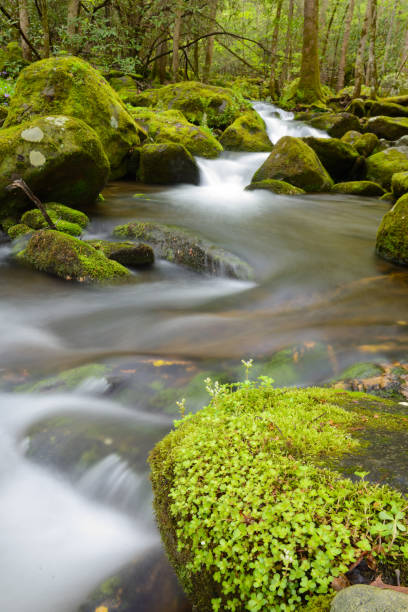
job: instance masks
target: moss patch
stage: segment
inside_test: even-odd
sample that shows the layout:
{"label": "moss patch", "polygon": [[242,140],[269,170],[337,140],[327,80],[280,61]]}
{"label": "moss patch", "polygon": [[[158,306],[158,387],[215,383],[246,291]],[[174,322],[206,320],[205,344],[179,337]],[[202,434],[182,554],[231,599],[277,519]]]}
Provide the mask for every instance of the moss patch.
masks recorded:
{"label": "moss patch", "polygon": [[373,155],[367,158],[367,179],[378,183],[387,189],[389,189],[391,185],[392,176],[397,173],[408,171],[408,147],[392,147]]}
{"label": "moss patch", "polygon": [[267,134],[265,124],[261,117],[254,111],[247,111],[233,122],[223,133],[220,138],[222,146],[227,150],[256,152],[271,151],[273,146]]}
{"label": "moss patch", "polygon": [[355,148],[351,145],[346,143],[339,139],[335,138],[325,138],[305,137],[304,142],[314,150],[323,165],[332,178],[337,181],[349,178],[353,175],[362,173],[365,169],[361,168],[358,163],[359,155]]}
{"label": "moss patch", "polygon": [[347,131],[361,131],[361,126],[357,117],[349,113],[344,112],[339,114],[329,113],[324,113],[310,120],[310,125],[316,128],[327,132],[332,138],[341,138]]}
{"label": "moss patch", "polygon": [[380,138],[394,141],[407,134],[408,134],[408,117],[397,118],[393,118],[385,116],[377,116],[369,119],[365,131],[374,133]]}
{"label": "moss patch", "polygon": [[408,193],[400,198],[391,210],[385,214],[382,220],[377,233],[376,247],[376,251],[379,256],[389,261],[399,264],[408,265]]}
{"label": "moss patch", "polygon": [[378,197],[384,195],[385,191],[379,184],[369,181],[350,181],[335,184],[332,189],[333,192],[359,196]]}
{"label": "moss patch", "polygon": [[393,196],[396,200],[408,192],[408,171],[403,172],[399,172],[392,175],[391,186]]}
{"label": "moss patch", "polygon": [[260,189],[267,190],[279,195],[300,195],[306,193],[305,190],[301,189],[281,180],[265,179],[265,180],[254,182],[247,186],[245,189],[251,191]]}

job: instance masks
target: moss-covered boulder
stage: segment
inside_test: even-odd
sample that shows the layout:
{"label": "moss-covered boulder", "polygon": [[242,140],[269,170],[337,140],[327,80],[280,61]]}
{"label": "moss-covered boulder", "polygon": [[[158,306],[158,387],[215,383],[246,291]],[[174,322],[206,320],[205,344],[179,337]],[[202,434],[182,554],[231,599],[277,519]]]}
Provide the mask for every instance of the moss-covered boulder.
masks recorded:
{"label": "moss-covered boulder", "polygon": [[371,132],[384,139],[394,141],[403,136],[408,134],[408,117],[397,117],[377,116],[369,119],[366,126],[366,131]]}
{"label": "moss-covered boulder", "polygon": [[379,183],[387,189],[389,189],[391,185],[392,176],[396,173],[408,171],[408,147],[390,147],[367,158],[367,179]]}
{"label": "moss-covered boulder", "polygon": [[332,603],[329,612],[406,612],[408,609],[408,594],[388,589],[383,589],[364,584],[360,585],[356,584],[352,586],[344,589],[337,594]]}
{"label": "moss-covered boulder", "polygon": [[397,104],[403,106],[408,106],[408,95],[404,94],[405,95],[400,95],[387,97],[382,99],[382,102],[386,103],[390,103]]}
{"label": "moss-covered boulder", "polygon": [[10,239],[13,240],[17,238],[26,234],[31,233],[34,231],[31,227],[22,223],[17,224],[13,225],[7,230],[7,233]]}
{"label": "moss-covered boulder", "polygon": [[147,144],[142,147],[140,154],[139,179],[143,182],[149,184],[169,185],[180,183],[193,184],[197,185],[199,182],[199,169],[195,160],[191,154],[183,145],[174,143],[163,143],[161,144]]}
{"label": "moss-covered boulder", "polygon": [[110,163],[112,176],[117,177],[123,175],[122,163],[129,150],[140,143],[140,130],[128,112],[117,94],[98,71],[79,58],[67,56],[47,59],[36,62],[25,68],[17,80],[15,93],[11,101],[5,127],[16,125],[36,116],[65,115],[81,119],[96,131],[101,141]]}
{"label": "moss-covered boulder", "polygon": [[305,190],[301,189],[281,180],[266,179],[261,181],[252,183],[245,188],[245,189],[249,191],[258,190],[266,190],[279,195],[301,195],[305,193]]}
{"label": "moss-covered boulder", "polygon": [[151,247],[142,243],[137,244],[130,242],[117,242],[102,240],[90,240],[86,242],[97,250],[103,252],[105,256],[112,260],[116,261],[125,266],[136,267],[144,267],[151,266],[154,262],[154,253]]}
{"label": "moss-covered boulder", "polygon": [[322,113],[321,115],[310,120],[310,125],[316,128],[327,132],[332,138],[340,138],[347,132],[351,130],[361,131],[361,127],[358,119],[354,114],[343,112],[341,113]]}
{"label": "moss-covered boulder", "polygon": [[325,169],[314,151],[304,142],[299,138],[286,136],[280,139],[267,159],[255,173],[252,179],[251,183],[256,183],[268,179],[272,179],[284,181],[289,183],[308,192],[330,191],[332,184],[332,180]]}
{"label": "moss-covered boulder", "polygon": [[213,128],[224,129],[240,116],[242,112],[249,109],[249,104],[238,94],[231,89],[214,86],[192,81],[186,81],[142,92],[134,101],[135,106],[155,107],[160,110],[175,109],[181,110],[189,121],[196,124],[205,124]]}
{"label": "moss-covered boulder", "polygon": [[347,182],[343,182],[335,184],[332,189],[333,192],[338,193],[360,196],[379,197],[385,194],[385,190],[378,184],[370,181],[351,181]]}
{"label": "moss-covered boulder", "polygon": [[354,115],[360,118],[364,117],[366,113],[365,105],[364,100],[360,98],[355,98],[357,99],[352,100],[350,104],[346,107],[345,111]]}
{"label": "moss-covered boulder", "polygon": [[394,199],[397,200],[402,196],[408,192],[408,171],[400,172],[393,174],[391,182],[391,188]]}
{"label": "moss-covered boulder", "polygon": [[32,235],[23,249],[16,256],[17,260],[39,271],[48,273],[62,279],[83,282],[107,282],[127,277],[131,274],[125,267],[115,261],[111,261],[102,253],[81,240],[54,230],[39,230]]}
{"label": "moss-covered boulder", "polygon": [[130,111],[133,117],[146,131],[150,140],[156,143],[162,143],[171,142],[183,145],[191,154],[207,158],[215,158],[222,152],[223,148],[214,136],[207,130],[193,124],[186,120],[182,112],[177,110],[159,111],[146,108],[135,108]]}
{"label": "moss-covered boulder", "polygon": [[399,264],[408,265],[408,193],[400,198],[389,212],[385,214],[378,229],[376,243],[376,251],[379,256],[388,261]]}
{"label": "moss-covered boulder", "polygon": [[[77,225],[83,229],[89,224],[89,217],[83,212],[55,202],[44,203],[44,206],[51,220],[56,223],[60,220],[63,220]],[[47,224],[41,211],[36,208],[25,212],[21,218],[21,223],[27,224],[30,228],[37,229],[43,229],[47,227]]]}
{"label": "moss-covered boulder", "polygon": [[352,145],[346,143],[339,139],[335,138],[326,139],[326,138],[307,137],[303,139],[306,144],[314,150],[323,165],[332,178],[336,181],[352,177],[357,178],[364,174],[365,169],[363,163],[359,163],[361,160],[357,151]]}
{"label": "moss-covered boulder", "polygon": [[253,272],[249,265],[233,254],[218,247],[187,230],[178,227],[146,222],[140,222],[117,226],[114,231],[115,237],[131,239],[146,242],[152,246],[157,256],[172,262],[190,267],[197,271],[244,280],[253,278]]}
{"label": "moss-covered boulder", "polygon": [[367,157],[373,153],[379,144],[379,140],[377,136],[373,133],[368,132],[363,134],[355,131],[348,131],[341,139],[342,141],[354,147],[358,152],[361,156]]}
{"label": "moss-covered boulder", "polygon": [[[247,383],[235,392],[207,383],[214,397],[209,405],[193,416],[189,414],[155,447],[150,456],[156,517],[169,558],[187,595],[199,612],[259,610],[314,611],[321,609],[316,604],[316,595],[326,595],[326,604],[335,594],[331,586],[333,579],[347,572],[366,549],[382,564],[403,563],[407,540],[408,519],[405,498],[395,490],[370,484],[364,480],[354,483],[322,464],[334,466],[343,456],[358,456],[364,448],[363,433],[389,417],[377,414],[386,403],[367,396],[325,389],[272,389],[264,378],[259,388]],[[399,513],[401,529],[396,532],[382,530],[384,513]],[[376,547],[380,529],[383,547]],[[401,572],[402,585],[407,579],[406,572]],[[396,428],[399,419],[391,417]],[[373,410],[378,418],[372,419]]]}
{"label": "moss-covered boulder", "polygon": [[370,116],[373,117],[381,116],[396,117],[400,118],[403,117],[408,117],[408,107],[393,103],[382,101],[384,100],[373,101],[373,102],[370,108]]}
{"label": "moss-covered boulder", "polygon": [[137,84],[135,80],[132,76],[125,74],[120,74],[112,76],[105,75],[110,85],[118,94],[121,100],[126,104],[132,104],[139,93],[139,89]]}
{"label": "moss-covered boulder", "polygon": [[258,152],[271,151],[273,146],[267,134],[265,124],[261,117],[254,111],[247,111],[233,122],[223,133],[219,139],[223,147],[228,150]]}
{"label": "moss-covered boulder", "polygon": [[81,120],[65,116],[51,116],[40,118],[36,118],[21,125],[0,130],[0,218],[19,213],[23,210],[29,208],[31,204],[25,195],[19,190],[7,191],[6,187],[16,178],[22,178],[43,202],[56,201],[75,208],[90,207],[96,200],[98,195],[106,183],[109,171],[109,163],[96,132]]}

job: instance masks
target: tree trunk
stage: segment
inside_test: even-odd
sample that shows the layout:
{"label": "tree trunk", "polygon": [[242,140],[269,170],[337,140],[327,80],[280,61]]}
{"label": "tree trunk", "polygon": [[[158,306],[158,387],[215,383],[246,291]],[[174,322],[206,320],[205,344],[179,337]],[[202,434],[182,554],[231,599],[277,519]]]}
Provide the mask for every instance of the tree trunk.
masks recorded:
{"label": "tree trunk", "polygon": [[384,75],[386,74],[387,63],[392,41],[394,32],[395,19],[397,10],[397,7],[399,10],[399,1],[395,0],[393,4],[393,8],[392,12],[388,26],[388,30],[387,35],[385,46],[383,59],[381,67],[381,74]]}
{"label": "tree trunk", "polygon": [[[160,83],[164,83],[167,77],[166,73],[168,56],[164,55],[156,61],[157,69],[157,73]],[[168,49],[167,40],[163,40],[160,44],[159,49],[159,53],[166,53]],[[166,36],[166,34],[163,35]]]}
{"label": "tree trunk", "polygon": [[199,42],[196,42],[194,46],[194,72],[197,79],[198,80],[200,80],[199,67]]}
{"label": "tree trunk", "polygon": [[288,21],[286,33],[286,41],[283,68],[281,73],[280,84],[281,90],[289,75],[291,67],[292,47],[292,30],[294,7],[294,0],[289,0],[288,15]]}
{"label": "tree trunk", "polygon": [[377,0],[371,0],[370,29],[370,44],[369,49],[368,72],[368,79],[367,85],[369,85],[371,89],[370,94],[371,98],[376,98],[378,85],[377,84],[377,70],[375,50],[376,46],[377,17]]}
{"label": "tree trunk", "polygon": [[271,45],[271,53],[270,76],[270,95],[273,100],[277,99],[277,86],[276,88],[277,81],[275,73],[276,72],[277,58],[277,52],[279,32],[280,20],[283,0],[278,0],[275,19]]}
{"label": "tree trunk", "polygon": [[341,52],[337,85],[337,90],[341,90],[344,86],[345,71],[346,65],[348,47],[350,38],[351,26],[354,10],[355,0],[350,0],[348,13],[346,19],[344,35]]}
{"label": "tree trunk", "polygon": [[304,0],[304,15],[303,38],[302,58],[299,88],[299,96],[305,104],[323,100],[324,96],[321,88],[318,49],[318,27],[319,5],[318,0]]}
{"label": "tree trunk", "polygon": [[321,53],[320,52],[321,61],[320,66],[323,77],[323,81],[326,82],[327,75],[326,54],[328,43],[333,22],[340,0],[336,0],[333,5],[332,11],[327,26],[323,43]]}
{"label": "tree trunk", "polygon": [[80,7],[80,0],[69,0],[68,6],[67,21],[68,48],[68,50],[74,54],[75,52],[75,45],[74,40],[77,33],[78,19]]}
{"label": "tree trunk", "polygon": [[42,53],[44,58],[48,58],[50,55],[50,33],[48,15],[48,5],[47,0],[39,0],[39,5],[41,12],[41,22],[43,34],[43,49]]}
{"label": "tree trunk", "polygon": [[363,80],[364,74],[364,56],[365,52],[371,13],[371,4],[372,0],[368,0],[367,5],[365,17],[363,23],[362,29],[360,37],[360,41],[355,64],[355,82],[353,94],[353,98],[358,98],[361,93],[361,88]]}
{"label": "tree trunk", "polygon": [[172,69],[172,77],[174,82],[178,81],[179,65],[179,52],[181,32],[182,13],[182,9],[181,7],[177,9],[175,17],[173,36],[173,46]]}
{"label": "tree trunk", "polygon": [[[213,58],[214,44],[214,37],[208,37],[206,47],[205,59],[203,71],[203,81],[207,82],[209,78]],[[210,4],[209,9],[210,9],[209,18],[209,32],[213,31],[215,23],[217,11],[218,4],[218,0],[210,0]]]}
{"label": "tree trunk", "polygon": [[[27,39],[29,35],[29,18],[27,0],[19,0],[19,23],[21,31],[23,32]],[[21,45],[23,57],[26,61],[31,61],[32,57],[31,49],[26,42],[22,36],[21,39]]]}

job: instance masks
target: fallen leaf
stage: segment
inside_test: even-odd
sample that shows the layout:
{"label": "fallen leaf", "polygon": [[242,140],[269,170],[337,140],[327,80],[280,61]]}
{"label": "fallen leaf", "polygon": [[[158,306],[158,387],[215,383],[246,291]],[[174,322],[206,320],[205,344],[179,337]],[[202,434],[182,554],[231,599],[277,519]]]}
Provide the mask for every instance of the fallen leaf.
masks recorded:
{"label": "fallen leaf", "polygon": [[350,582],[349,581],[345,575],[341,575],[335,578],[334,578],[331,584],[331,587],[336,591],[340,591],[350,586]]}

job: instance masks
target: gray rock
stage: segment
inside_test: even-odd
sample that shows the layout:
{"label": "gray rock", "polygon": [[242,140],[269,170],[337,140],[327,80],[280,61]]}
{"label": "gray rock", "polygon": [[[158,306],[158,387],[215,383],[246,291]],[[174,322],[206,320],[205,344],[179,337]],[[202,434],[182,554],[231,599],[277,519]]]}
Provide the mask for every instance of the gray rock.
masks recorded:
{"label": "gray rock", "polygon": [[388,589],[381,589],[376,587],[365,585],[354,585],[339,592],[334,599],[329,612],[408,612],[408,595]]}

